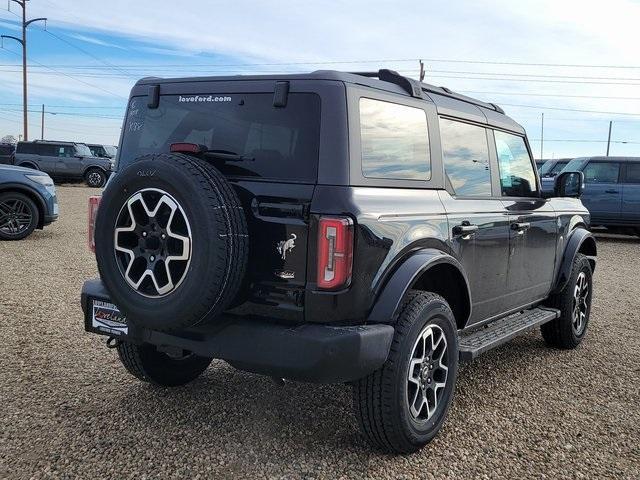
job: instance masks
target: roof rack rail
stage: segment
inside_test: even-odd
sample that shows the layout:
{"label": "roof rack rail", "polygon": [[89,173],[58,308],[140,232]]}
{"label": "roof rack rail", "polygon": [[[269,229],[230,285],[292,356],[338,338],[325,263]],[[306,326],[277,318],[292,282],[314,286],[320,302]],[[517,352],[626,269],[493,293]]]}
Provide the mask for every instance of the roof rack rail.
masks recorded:
{"label": "roof rack rail", "polygon": [[376,72],[351,72],[349,73],[367,77],[378,78],[379,80],[397,84],[413,97],[418,98],[424,98],[421,83],[413,79],[404,76],[395,71],[387,69],[381,69]]}
{"label": "roof rack rail", "polygon": [[422,92],[424,91],[441,95],[493,110],[504,115],[504,109],[493,103],[489,103],[474,99],[457,93],[446,87],[438,87],[423,83],[402,75],[395,71],[387,69],[381,69],[377,71],[363,72],[348,72],[357,75],[374,78],[396,84],[401,87],[412,96],[418,98],[424,98]]}

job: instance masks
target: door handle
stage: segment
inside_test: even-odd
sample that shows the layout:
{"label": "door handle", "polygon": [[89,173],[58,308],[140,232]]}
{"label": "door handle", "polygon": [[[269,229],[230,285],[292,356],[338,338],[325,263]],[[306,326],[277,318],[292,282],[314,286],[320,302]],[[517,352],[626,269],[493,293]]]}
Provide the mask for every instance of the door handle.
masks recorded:
{"label": "door handle", "polygon": [[464,223],[453,227],[453,236],[460,236],[464,238],[462,239],[470,238],[470,236],[476,233],[479,229],[478,225],[473,225],[468,223]]}
{"label": "door handle", "polygon": [[620,192],[619,191],[611,189],[607,189],[609,190],[605,190],[605,193],[615,194]]}
{"label": "door handle", "polygon": [[524,233],[525,231],[529,229],[531,225],[530,224],[529,222],[515,222],[511,224],[511,229],[515,231],[520,234]]}

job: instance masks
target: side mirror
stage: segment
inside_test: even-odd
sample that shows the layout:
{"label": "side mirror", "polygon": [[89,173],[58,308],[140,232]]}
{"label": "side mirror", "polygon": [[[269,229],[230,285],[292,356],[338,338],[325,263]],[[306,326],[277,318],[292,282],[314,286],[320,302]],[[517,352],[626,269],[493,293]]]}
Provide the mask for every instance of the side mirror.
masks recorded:
{"label": "side mirror", "polygon": [[566,171],[568,172],[563,172],[556,176],[554,183],[554,197],[561,197],[580,198],[584,188],[584,173],[576,171]]}

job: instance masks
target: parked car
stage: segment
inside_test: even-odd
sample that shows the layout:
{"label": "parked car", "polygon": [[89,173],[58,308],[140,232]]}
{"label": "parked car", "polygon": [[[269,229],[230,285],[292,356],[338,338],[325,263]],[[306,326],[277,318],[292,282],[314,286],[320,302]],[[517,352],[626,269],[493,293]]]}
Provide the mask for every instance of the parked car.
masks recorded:
{"label": "parked car", "polygon": [[94,157],[107,158],[114,159],[117,154],[117,147],[111,145],[91,144],[87,144],[91,152]]}
{"label": "parked car", "polygon": [[18,240],[28,237],[36,228],[41,229],[58,219],[58,206],[55,187],[52,178],[45,173],[26,168],[8,165],[0,165],[0,240]]}
{"label": "parked car", "polygon": [[541,179],[541,184],[543,192],[553,192],[554,188],[554,178],[564,169],[571,159],[569,158],[563,158],[561,159],[555,159],[547,160],[540,169],[539,171]]}
{"label": "parked car", "polygon": [[67,180],[84,179],[87,185],[93,187],[103,187],[112,170],[112,161],[108,158],[94,157],[88,147],[84,143],[49,141],[43,141],[37,140],[28,142],[17,142],[14,164],[21,166],[38,170],[48,173],[54,179],[63,181]]}
{"label": "parked car", "polygon": [[413,452],[429,442],[441,429],[454,393],[459,359],[466,362],[530,329],[540,326],[544,340],[553,347],[573,349],[585,338],[590,313],[597,244],[588,229],[589,213],[581,203],[582,173],[563,173],[556,179],[556,197],[545,201],[524,129],[496,106],[416,81],[389,70],[360,74],[326,71],[295,75],[140,80],[131,92],[117,168],[100,199],[91,197],[89,222],[100,278],[85,282],[81,296],[86,331],[107,335],[127,371],[140,380],[163,386],[180,386],[198,377],[216,357],[237,368],[278,378],[325,383],[352,383],[356,417],[367,440],[388,452]]}
{"label": "parked car", "polygon": [[602,226],[614,232],[635,234],[640,236],[640,157],[613,157],[598,156],[578,158],[574,159],[565,167],[565,171],[579,171],[584,173],[585,186],[581,199],[590,212],[592,226]]}
{"label": "parked car", "polygon": [[13,164],[14,160],[15,149],[15,145],[6,143],[0,143],[0,164],[9,164],[9,165]]}

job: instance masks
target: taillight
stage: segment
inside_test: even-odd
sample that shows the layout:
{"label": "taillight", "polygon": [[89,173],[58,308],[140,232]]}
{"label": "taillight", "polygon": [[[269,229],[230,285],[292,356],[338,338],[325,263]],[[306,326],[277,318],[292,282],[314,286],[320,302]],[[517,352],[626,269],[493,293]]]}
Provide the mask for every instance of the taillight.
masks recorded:
{"label": "taillight", "polygon": [[88,246],[91,251],[95,253],[95,241],[94,237],[95,227],[95,222],[99,204],[101,200],[101,196],[90,196],[88,200]]}
{"label": "taillight", "polygon": [[324,290],[335,290],[348,286],[351,280],[353,257],[353,223],[350,218],[338,217],[320,217],[319,224],[317,262],[317,287]]}

